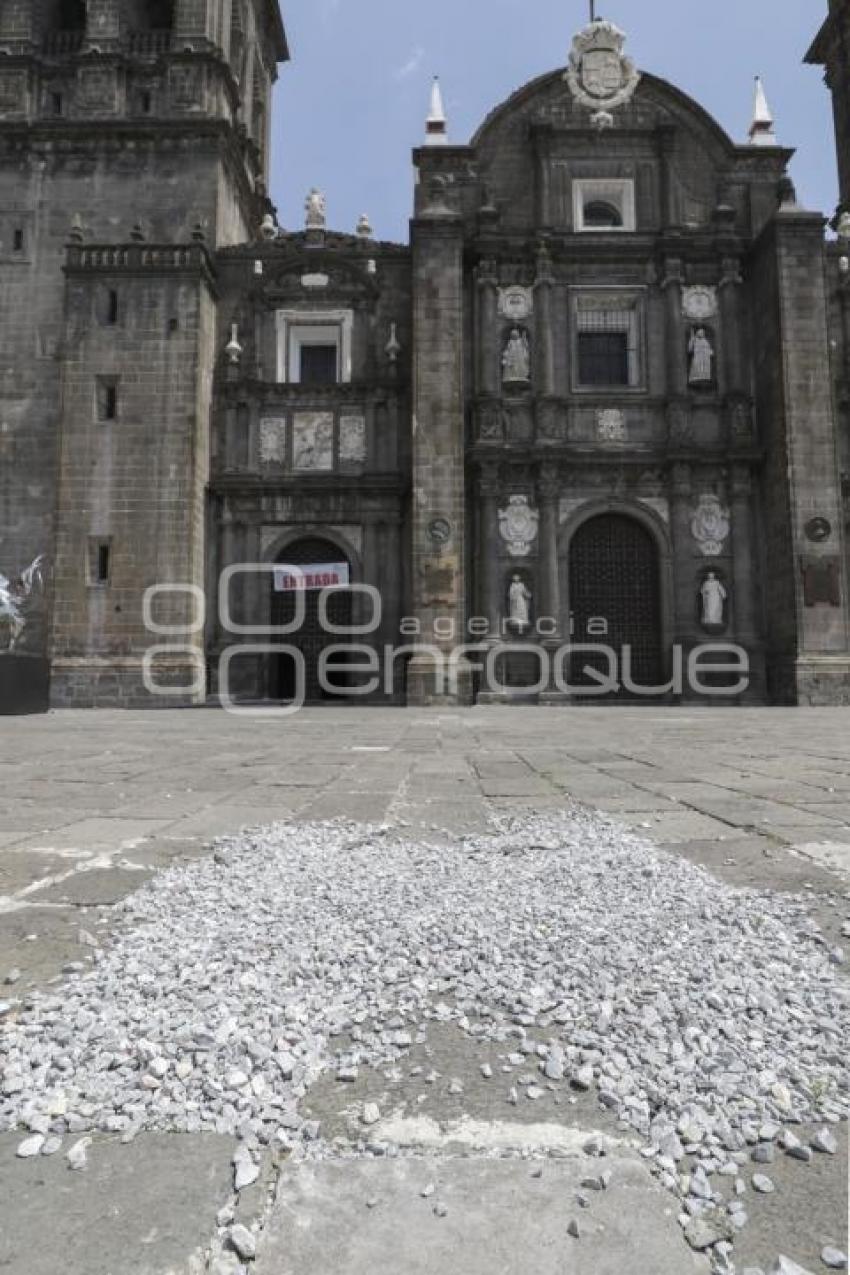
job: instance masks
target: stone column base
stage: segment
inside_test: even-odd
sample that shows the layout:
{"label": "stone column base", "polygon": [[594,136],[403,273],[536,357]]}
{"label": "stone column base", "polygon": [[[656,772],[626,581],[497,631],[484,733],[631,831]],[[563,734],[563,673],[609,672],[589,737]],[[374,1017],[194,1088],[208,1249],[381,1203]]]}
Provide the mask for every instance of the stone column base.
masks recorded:
{"label": "stone column base", "polygon": [[554,690],[549,690],[540,694],[538,702],[541,706],[554,707],[564,707],[575,703],[574,697],[562,691]]}
{"label": "stone column base", "polygon": [[795,660],[793,673],[796,690],[796,700],[799,706],[850,706],[850,652],[844,654],[830,655],[801,655]]}
{"label": "stone column base", "polygon": [[447,666],[444,673],[429,657],[415,656],[406,667],[406,702],[408,707],[472,706],[473,700],[473,668],[466,659],[459,660],[453,670],[453,685],[449,685],[449,671]]}

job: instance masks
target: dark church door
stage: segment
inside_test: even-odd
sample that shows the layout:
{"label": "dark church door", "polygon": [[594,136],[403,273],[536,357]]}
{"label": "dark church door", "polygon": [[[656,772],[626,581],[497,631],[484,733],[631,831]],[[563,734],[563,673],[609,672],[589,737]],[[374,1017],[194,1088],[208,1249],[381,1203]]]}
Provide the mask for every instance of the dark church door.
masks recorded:
{"label": "dark church door", "polygon": [[[625,646],[631,647],[631,681],[638,686],[657,686],[663,682],[663,665],[659,555],[654,537],[638,520],[621,514],[606,514],[591,518],[579,527],[571,541],[569,563],[569,599],[573,622],[572,643],[595,643],[612,647],[616,654],[618,681],[623,665],[622,653]],[[580,653],[572,659],[571,684],[593,686],[593,680],[581,671],[587,664],[608,673],[609,665],[607,657]],[[636,698],[621,690],[620,698]]]}
{"label": "dark church door", "polygon": [[[319,679],[319,662],[322,651],[328,646],[353,643],[355,638],[326,632],[320,621],[319,606],[320,589],[307,589],[304,593],[304,618],[299,630],[271,639],[280,644],[299,648],[304,660],[304,699],[308,704],[338,699],[320,686]],[[308,537],[289,545],[277,560],[280,564],[300,567],[347,563],[348,559],[335,544],[318,537]],[[290,701],[297,695],[296,662],[291,655],[277,654],[270,657],[269,694],[272,700]],[[271,625],[288,625],[294,620],[296,612],[296,597],[294,593],[276,591],[272,576]],[[342,591],[330,596],[327,605],[327,618],[334,626],[350,626],[352,622],[352,594]],[[344,694],[347,676],[343,673],[328,674],[327,681]],[[343,663],[341,656],[334,656],[334,663]]]}

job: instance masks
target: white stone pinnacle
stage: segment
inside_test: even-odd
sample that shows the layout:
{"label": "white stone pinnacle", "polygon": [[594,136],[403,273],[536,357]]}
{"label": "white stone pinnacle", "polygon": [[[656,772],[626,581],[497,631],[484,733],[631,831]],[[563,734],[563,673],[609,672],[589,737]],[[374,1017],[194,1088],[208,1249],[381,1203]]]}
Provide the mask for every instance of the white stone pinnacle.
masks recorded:
{"label": "white stone pinnacle", "polygon": [[763,83],[761,77],[757,76],[755,80],[755,87],[753,116],[749,131],[750,144],[760,146],[774,146],[778,144],[775,132],[773,115],[768,103]]}
{"label": "white stone pinnacle", "polygon": [[439,78],[435,76],[431,92],[430,108],[426,123],[426,145],[446,145],[448,141],[447,132],[447,123]]}

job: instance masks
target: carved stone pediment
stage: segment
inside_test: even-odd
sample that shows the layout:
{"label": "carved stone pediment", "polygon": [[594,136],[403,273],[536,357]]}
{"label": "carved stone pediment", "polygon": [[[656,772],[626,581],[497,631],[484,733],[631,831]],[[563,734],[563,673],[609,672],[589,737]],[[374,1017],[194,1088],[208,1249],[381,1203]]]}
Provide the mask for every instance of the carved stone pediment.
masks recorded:
{"label": "carved stone pediment", "polygon": [[288,255],[281,263],[265,258],[262,292],[267,296],[291,301],[321,297],[323,305],[329,297],[335,301],[350,300],[370,300],[378,294],[375,283],[366,272],[366,262],[350,262],[328,253],[306,252]]}

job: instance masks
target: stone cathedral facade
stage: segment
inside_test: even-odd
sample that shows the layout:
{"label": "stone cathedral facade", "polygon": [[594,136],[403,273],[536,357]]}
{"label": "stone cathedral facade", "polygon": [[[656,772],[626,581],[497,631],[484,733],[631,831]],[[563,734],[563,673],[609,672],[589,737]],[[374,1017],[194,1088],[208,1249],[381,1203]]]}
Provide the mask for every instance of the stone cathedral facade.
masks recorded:
{"label": "stone cathedral facade", "polygon": [[590,702],[611,699],[699,700],[701,693],[681,671],[702,657],[714,703],[850,704],[850,622],[847,561],[850,317],[850,166],[846,134],[848,3],[836,3],[808,58],[825,66],[835,100],[843,194],[831,241],[822,215],[799,206],[760,86],[748,144],[739,145],[689,96],[631,63],[617,27],[599,19],[575,35],[568,64],[530,83],[491,112],[467,146],[450,144],[436,87],[424,145],[413,153],[416,186],[409,244],[377,242],[365,215],[350,234],[329,229],[321,192],[309,193],[303,230],[279,229],[267,192],[272,87],[289,52],[277,0],[0,0],[0,540],[5,656],[47,667],[55,706],[289,703],[295,698],[353,703]]}

